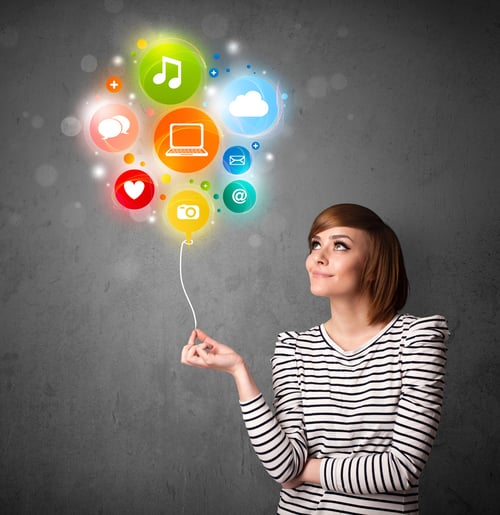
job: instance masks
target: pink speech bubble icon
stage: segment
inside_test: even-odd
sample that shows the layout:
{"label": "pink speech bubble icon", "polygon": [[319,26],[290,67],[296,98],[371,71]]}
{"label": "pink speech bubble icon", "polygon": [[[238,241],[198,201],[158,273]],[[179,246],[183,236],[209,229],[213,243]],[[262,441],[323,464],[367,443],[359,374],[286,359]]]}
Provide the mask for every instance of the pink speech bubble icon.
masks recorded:
{"label": "pink speech bubble icon", "polygon": [[138,132],[138,122],[134,113],[126,106],[119,104],[108,104],[98,109],[92,117],[89,126],[89,130],[90,136],[95,145],[106,152],[120,152],[130,147],[136,139]]}

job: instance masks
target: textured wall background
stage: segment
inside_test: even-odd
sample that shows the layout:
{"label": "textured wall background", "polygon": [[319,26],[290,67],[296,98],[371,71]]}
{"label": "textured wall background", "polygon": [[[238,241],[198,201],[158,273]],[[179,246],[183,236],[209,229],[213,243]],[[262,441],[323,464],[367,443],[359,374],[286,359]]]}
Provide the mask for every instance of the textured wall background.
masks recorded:
{"label": "textured wall background", "polygon": [[440,312],[448,316],[453,335],[449,348],[447,397],[439,437],[422,481],[422,514],[476,514],[499,513],[493,502],[499,482],[499,294],[500,184],[499,169],[500,7],[498,2],[398,1],[169,1],[106,0],[78,2],[5,0],[0,8],[1,131],[0,196],[1,321],[0,342],[0,509],[1,513],[128,514],[273,514],[279,492],[254,457],[241,422],[235,391],[228,376],[182,367],[178,358],[193,324],[178,279],[179,241],[163,235],[161,227],[113,217],[80,143],[83,136],[67,137],[61,130],[62,119],[75,114],[94,77],[82,69],[82,57],[93,54],[101,64],[127,49],[129,38],[151,29],[184,31],[210,52],[223,50],[229,39],[239,41],[242,56],[268,69],[289,94],[285,126],[271,144],[275,158],[266,171],[265,215],[221,224],[185,251],[185,279],[198,313],[200,327],[222,341],[232,344],[246,357],[267,398],[271,399],[269,360],[277,332],[287,329],[305,329],[328,317],[328,305],[310,296],[303,266],[308,228],[316,212],[335,202],[359,202],[373,208],[400,234],[412,285],[407,311],[422,315]]}

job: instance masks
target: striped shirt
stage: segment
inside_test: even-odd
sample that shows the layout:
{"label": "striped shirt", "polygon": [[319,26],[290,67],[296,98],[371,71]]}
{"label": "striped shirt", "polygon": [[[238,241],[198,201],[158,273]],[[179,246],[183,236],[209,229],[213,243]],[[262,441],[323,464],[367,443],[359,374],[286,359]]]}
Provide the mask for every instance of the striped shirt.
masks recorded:
{"label": "striped shirt", "polygon": [[303,332],[286,332],[279,335],[272,361],[274,400],[274,412],[267,404],[262,395],[241,404],[243,418],[254,450],[270,476],[281,484],[299,475],[308,458],[321,458],[321,486],[307,483],[293,489],[282,489],[277,514],[341,514],[418,513],[418,481],[427,459],[438,428],[443,397],[444,369],[446,358],[447,322],[441,315],[419,318],[409,315],[398,315],[371,340],[354,351],[344,351],[331,339],[322,325]]}

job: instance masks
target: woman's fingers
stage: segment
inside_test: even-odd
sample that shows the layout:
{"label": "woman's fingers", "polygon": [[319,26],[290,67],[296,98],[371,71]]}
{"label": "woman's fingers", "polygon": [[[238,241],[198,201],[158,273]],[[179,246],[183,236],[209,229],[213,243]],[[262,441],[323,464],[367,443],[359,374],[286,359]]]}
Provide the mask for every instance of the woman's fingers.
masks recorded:
{"label": "woman's fingers", "polygon": [[241,359],[232,349],[209,337],[206,333],[199,329],[195,329],[191,335],[186,346],[182,350],[181,362],[186,365],[195,366],[201,368],[207,368],[221,370],[228,372],[232,369],[237,361]]}
{"label": "woman's fingers", "polygon": [[195,344],[196,340],[196,329],[192,331],[188,340],[188,345],[192,345]]}
{"label": "woman's fingers", "polygon": [[194,345],[195,345],[195,338],[196,336],[195,331],[192,331],[187,344],[183,347],[181,355],[181,362],[187,365],[186,360],[187,354],[189,349]]}
{"label": "woman's fingers", "polygon": [[205,332],[198,328],[197,328],[192,332],[194,332],[197,338],[202,341],[209,336],[205,333]]}
{"label": "woman's fingers", "polygon": [[196,329],[195,331],[197,339],[204,344],[208,344],[212,347],[219,343],[218,342],[207,335],[206,333],[199,329]]}
{"label": "woman's fingers", "polygon": [[303,484],[303,482],[297,479],[293,479],[291,480],[281,484],[281,487],[284,489],[293,489]]}
{"label": "woman's fingers", "polygon": [[[188,365],[204,368],[209,366],[209,360],[207,360],[207,355],[214,346],[212,342],[216,342],[211,339],[204,333],[198,330],[193,330],[187,344],[183,347],[181,357],[181,363]],[[196,343],[196,338],[201,339],[202,337],[204,341],[200,341],[200,343]]]}
{"label": "woman's fingers", "polygon": [[182,351],[181,362],[185,364],[191,364],[190,361],[192,360],[193,354],[193,346],[187,345],[186,345]]}

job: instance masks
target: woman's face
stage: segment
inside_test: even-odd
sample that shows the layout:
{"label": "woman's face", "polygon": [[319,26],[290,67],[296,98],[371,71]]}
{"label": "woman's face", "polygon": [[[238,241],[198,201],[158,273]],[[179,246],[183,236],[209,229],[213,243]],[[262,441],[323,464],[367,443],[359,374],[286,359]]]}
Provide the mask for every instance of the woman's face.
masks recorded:
{"label": "woman's face", "polygon": [[362,230],[348,227],[334,227],[317,234],[311,241],[311,251],[306,260],[306,268],[309,274],[311,293],[319,296],[343,298],[347,299],[354,298],[360,294],[361,290],[363,273],[369,250],[369,238],[366,232]]}

